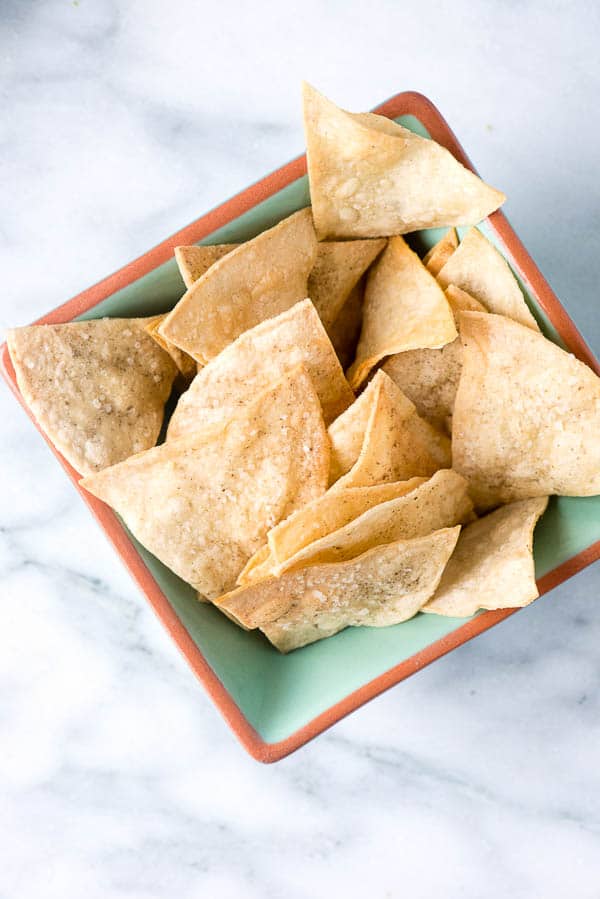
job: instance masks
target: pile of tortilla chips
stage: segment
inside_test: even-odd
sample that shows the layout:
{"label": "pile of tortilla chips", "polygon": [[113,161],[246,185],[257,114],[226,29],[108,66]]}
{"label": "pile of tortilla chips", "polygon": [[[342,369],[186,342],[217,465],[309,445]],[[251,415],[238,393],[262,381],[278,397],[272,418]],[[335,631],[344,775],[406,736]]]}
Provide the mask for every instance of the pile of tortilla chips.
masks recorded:
{"label": "pile of tortilla chips", "polygon": [[[169,313],[147,319],[109,319],[16,329],[7,340],[22,394],[45,432],[82,478],[83,486],[115,509],[141,544],[243,629],[260,629],[281,652],[290,651],[352,626],[388,627],[423,612],[464,618],[484,609],[522,606],[537,598],[532,551],[534,529],[552,494],[585,496],[600,493],[600,381],[586,366],[544,337],[506,260],[475,225],[502,204],[504,196],[461,165],[445,148],[377,115],[347,113],[305,85],[304,108],[312,207],[300,210],[246,243],[174,249],[186,291]],[[406,235],[431,226],[449,228],[421,260]],[[166,402],[172,393],[177,403],[158,446]]]}

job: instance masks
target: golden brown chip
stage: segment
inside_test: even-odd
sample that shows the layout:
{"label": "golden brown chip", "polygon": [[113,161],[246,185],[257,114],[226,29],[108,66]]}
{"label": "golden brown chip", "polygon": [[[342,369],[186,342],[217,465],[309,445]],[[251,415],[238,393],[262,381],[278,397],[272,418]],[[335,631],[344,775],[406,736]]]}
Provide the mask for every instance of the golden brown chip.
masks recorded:
{"label": "golden brown chip", "polygon": [[252,555],[240,573],[235,584],[242,586],[261,580],[270,576],[274,562],[268,544],[265,544]]}
{"label": "golden brown chip", "polygon": [[485,306],[466,291],[451,283],[445,290],[446,297],[457,322],[460,312],[466,311],[488,312]]}
{"label": "golden brown chip", "polygon": [[419,136],[383,117],[370,114],[352,114],[340,109],[306,83],[303,88],[304,114],[309,180],[316,229],[319,239],[358,237],[379,237],[406,233],[426,228],[471,224],[481,221],[504,202],[505,196],[487,185],[458,162],[449,152],[434,141]]}
{"label": "golden brown chip", "polygon": [[362,313],[365,277],[354,287],[336,319],[327,332],[344,371],[350,366],[354,358],[362,324]]}
{"label": "golden brown chip", "polygon": [[[451,461],[450,443],[448,438],[418,416],[415,407],[383,371],[379,370],[357,402],[372,406],[359,456],[352,468],[335,482],[334,488],[366,486],[371,484],[405,480],[415,476],[430,477],[437,469],[450,467]],[[350,419],[352,407],[345,414]]]}
{"label": "golden brown chip", "polygon": [[169,396],[177,370],[173,361],[145,331],[146,319],[99,319],[65,324],[23,327],[8,331],[7,340],[20,391],[41,427],[70,464],[80,473],[92,473],[122,460],[135,453],[153,446],[158,438],[164,414],[164,405]]}
{"label": "golden brown chip", "polygon": [[333,242],[322,242],[318,244],[316,261],[308,280],[308,294],[327,330],[332,326],[353,289],[374,260],[387,244],[385,239]]}
{"label": "golden brown chip", "polygon": [[587,496],[600,493],[600,380],[588,367],[532,329],[502,316],[470,312],[461,314],[460,329],[463,346],[463,368],[455,403],[453,426],[453,464],[470,482],[476,503],[484,508],[517,499],[554,494]]}
{"label": "golden brown chip", "polygon": [[164,338],[157,332],[167,314],[162,314],[150,318],[146,320],[145,329],[148,334],[154,339],[157,344],[171,356],[184,380],[189,381],[196,375],[199,365],[192,357]]}
{"label": "golden brown chip", "polygon": [[368,425],[374,409],[377,404],[381,387],[376,384],[375,387],[368,388],[327,428],[331,444],[330,485],[336,481],[350,470],[357,461],[364,443]]}
{"label": "golden brown chip", "polygon": [[355,361],[349,372],[350,383],[355,389],[361,385],[373,367],[385,356],[418,348],[438,348],[454,340],[457,334],[452,313],[445,296],[435,279],[401,237],[393,237],[368,277],[363,308],[363,323]]}
{"label": "golden brown chip", "polygon": [[538,520],[545,510],[548,501],[545,496],[509,504],[468,525],[462,532],[435,594],[422,611],[454,617],[472,616],[479,609],[490,610],[525,606],[538,597],[538,592],[535,580],[533,552],[533,533]]}
{"label": "golden brown chip", "polygon": [[533,329],[540,330],[526,303],[517,281],[505,259],[477,228],[471,228],[458,247],[438,274],[438,281],[445,288],[452,284],[466,291],[474,298],[482,303],[487,311],[509,317]]}
{"label": "golden brown chip", "polygon": [[168,439],[174,439],[189,433],[195,428],[222,423],[253,401],[258,393],[281,378],[283,374],[301,363],[305,365],[321,402],[326,423],[331,421],[352,403],[354,396],[321,322],[310,300],[304,300],[285,312],[258,325],[243,334],[202,369],[188,390],[181,397],[169,424]]}
{"label": "golden brown chip", "polygon": [[423,263],[432,275],[436,276],[458,246],[458,237],[455,229],[451,228],[446,233],[426,254],[423,259]]}
{"label": "golden brown chip", "polygon": [[268,638],[280,651],[285,652],[334,634],[348,626],[389,626],[413,617],[432,595],[456,543],[460,527],[438,531],[425,537],[378,546],[350,561],[312,566],[269,579],[248,587],[241,587],[216,601],[219,608],[246,628],[261,628]]}
{"label": "golden brown chip", "polygon": [[249,558],[265,541],[268,530],[295,510],[325,492],[329,460],[329,445],[318,398],[306,371],[300,366],[256,399],[254,403],[221,427],[210,428],[162,445],[83,480],[82,485],[116,510],[137,539],[154,555],[206,597],[214,598],[235,585],[236,577]]}
{"label": "golden brown chip", "polygon": [[275,226],[240,246],[213,264],[204,275],[193,284],[163,322],[160,333],[203,364],[213,358],[241,334],[263,321],[285,311],[307,295],[307,279],[315,261],[317,248],[311,212],[308,207],[288,217]]}
{"label": "golden brown chip", "polygon": [[283,552],[281,561],[271,541],[272,530],[269,535],[269,543],[274,561],[272,574],[279,575],[285,571],[327,562],[341,562],[355,557],[377,545],[426,535],[436,530],[470,521],[473,517],[473,504],[468,495],[468,485],[465,479],[450,469],[439,471],[428,480],[405,493],[371,506],[352,520],[305,545],[292,554]]}
{"label": "golden brown chip", "polygon": [[240,245],[232,242],[232,244],[178,246],[174,248],[174,254],[181,275],[186,287],[189,288],[217,261]]}
{"label": "golden brown chip", "polygon": [[275,564],[279,565],[310,544],[335,531],[357,518],[371,508],[406,495],[427,481],[423,478],[412,478],[407,481],[330,491],[295,512],[268,533],[268,544]]}

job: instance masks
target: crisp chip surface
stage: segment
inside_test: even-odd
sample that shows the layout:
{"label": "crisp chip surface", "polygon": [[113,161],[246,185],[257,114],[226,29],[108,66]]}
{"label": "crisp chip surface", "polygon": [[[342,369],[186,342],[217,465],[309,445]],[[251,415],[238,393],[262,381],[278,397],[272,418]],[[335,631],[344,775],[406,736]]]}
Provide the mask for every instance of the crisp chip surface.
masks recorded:
{"label": "crisp chip surface", "polygon": [[202,369],[189,388],[181,397],[170,421],[168,431],[169,440],[188,434],[195,428],[222,423],[255,400],[257,393],[279,380],[285,373],[300,363],[306,367],[321,402],[326,423],[330,422],[353,402],[354,395],[345,377],[330,341],[310,300],[304,300],[285,312],[260,324],[243,334]]}
{"label": "crisp chip surface", "polygon": [[161,334],[204,365],[245,331],[286,310],[307,296],[307,281],[316,257],[317,247],[311,212],[309,207],[293,214],[275,226],[233,250],[212,265],[187,291],[159,328]]}
{"label": "crisp chip surface", "polygon": [[241,588],[219,599],[216,605],[247,628],[260,627],[269,639],[280,651],[285,652],[334,634],[348,626],[389,626],[413,617],[432,595],[455,545],[460,527],[438,531],[425,537],[378,546],[347,562],[311,566]]}
{"label": "crisp chip surface", "polygon": [[446,233],[426,254],[423,258],[423,263],[428,270],[432,275],[436,276],[458,246],[458,238],[456,229],[450,228]]}
{"label": "crisp chip surface", "polygon": [[337,242],[322,242],[318,244],[316,261],[308,280],[308,296],[312,301],[327,331],[332,326],[342,309],[352,290],[369,267],[386,245],[386,239],[374,240],[357,240]]}
{"label": "crisp chip surface", "polygon": [[528,307],[517,281],[505,259],[477,228],[471,228],[437,276],[439,282],[445,288],[451,284],[465,291],[481,303],[487,311],[507,316],[535,330],[540,330]]}
{"label": "crisp chip surface", "polygon": [[[384,372],[379,370],[357,402],[370,406],[370,413],[360,452],[354,465],[334,483],[334,488],[366,486],[371,484],[405,480],[417,476],[430,477],[437,469],[450,467],[451,461],[450,441],[425,420],[419,417],[413,404]],[[347,414],[353,427],[350,410]]]}
{"label": "crisp chip surface", "polygon": [[40,425],[57,448],[77,471],[83,474],[98,471],[131,455],[154,446],[159,435],[164,413],[164,405],[169,396],[177,370],[172,358],[145,332],[146,319],[98,319],[83,322],[23,327],[7,332],[7,342],[21,393]]}
{"label": "crisp chip surface", "polygon": [[455,402],[453,425],[453,466],[469,480],[477,504],[484,508],[518,499],[553,494],[588,496],[600,493],[600,380],[588,367],[532,329],[499,315],[469,312],[461,314],[460,329],[463,346],[463,368]]}
{"label": "crisp chip surface", "polygon": [[181,275],[185,285],[188,289],[197,280],[217,261],[240,245],[235,244],[177,246],[174,250],[175,258]]}
{"label": "crisp chip surface", "polygon": [[545,510],[548,502],[546,496],[520,501],[506,505],[468,525],[463,529],[434,596],[422,611],[454,617],[472,616],[479,609],[490,610],[525,606],[537,598],[538,592],[535,580],[533,553],[533,533],[538,520]]}
{"label": "crisp chip surface", "polygon": [[442,528],[450,527],[470,521],[473,516],[473,504],[468,494],[468,485],[465,479],[451,470],[440,470],[424,483],[417,484],[409,491],[371,506],[336,530],[299,548],[295,553],[279,562],[270,541],[271,552],[275,559],[273,574],[279,575],[284,571],[327,562],[341,562],[355,557],[378,545],[427,535]]}
{"label": "crisp chip surface", "polygon": [[153,317],[146,320],[145,329],[148,334],[154,339],[157,344],[171,356],[184,380],[191,381],[198,371],[199,364],[191,357],[186,353],[160,335],[159,329],[167,314],[161,314]]}
{"label": "crisp chip surface", "polygon": [[424,228],[474,224],[485,218],[505,201],[505,195],[490,187],[463,166],[444,148],[435,142],[418,136],[387,118],[370,114],[352,114],[340,109],[306,83],[303,89],[304,120],[310,187],[315,225],[319,239],[375,237],[403,234]]}
{"label": "crisp chip surface", "polygon": [[135,456],[82,481],[84,487],[115,509],[138,540],[173,571],[210,599],[235,586],[235,579],[249,558],[265,541],[268,530],[284,518],[325,491],[329,461],[329,445],[319,402],[310,378],[302,367],[296,368],[223,427],[209,428]]}
{"label": "crisp chip surface", "polygon": [[355,361],[349,372],[350,383],[355,388],[359,387],[374,366],[386,356],[419,348],[438,348],[454,340],[457,334],[453,315],[443,291],[416,254],[408,246],[402,237],[392,237],[386,249],[368,276],[363,307],[363,322]]}

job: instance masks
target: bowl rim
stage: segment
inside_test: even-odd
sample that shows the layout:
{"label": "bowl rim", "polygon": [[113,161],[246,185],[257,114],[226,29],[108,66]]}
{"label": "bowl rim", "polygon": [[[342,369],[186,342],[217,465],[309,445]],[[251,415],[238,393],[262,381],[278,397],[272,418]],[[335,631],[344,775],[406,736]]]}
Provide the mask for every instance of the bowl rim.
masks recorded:
{"label": "bowl rim", "polygon": [[[0,369],[10,388],[46,441],[187,662],[242,745],[256,761],[271,763],[282,759],[370,700],[454,649],[515,613],[518,608],[484,612],[437,641],[353,691],[284,739],[271,743],[266,742],[248,721],[194,642],[150,572],[118,518],[110,508],[79,486],[79,475],[54,446],[39,425],[20,394],[5,342],[0,348]],[[306,155],[301,155],[224,202],[117,271],[36,320],[34,324],[51,324],[69,322],[172,258],[174,246],[194,243],[206,237],[306,174]],[[600,376],[600,366],[569,316],[501,211],[496,211],[486,221],[512,256],[519,275],[526,283],[569,350]],[[403,115],[413,115],[425,126],[432,138],[445,147],[466,167],[475,170],[451,129],[435,105],[418,91],[399,92],[373,111],[391,118]],[[600,540],[538,579],[538,589],[542,595],[600,558]]]}

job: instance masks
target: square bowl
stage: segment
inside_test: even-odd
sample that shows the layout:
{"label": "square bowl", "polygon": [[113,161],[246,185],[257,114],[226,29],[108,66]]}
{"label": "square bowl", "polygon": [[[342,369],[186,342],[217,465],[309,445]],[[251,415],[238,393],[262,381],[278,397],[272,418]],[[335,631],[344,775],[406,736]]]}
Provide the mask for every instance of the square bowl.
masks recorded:
{"label": "square bowl", "polygon": [[[406,622],[387,628],[348,628],[335,636],[282,656],[259,633],[242,631],[214,607],[197,601],[193,590],[137,543],[112,510],[78,486],[79,475],[52,445],[47,441],[170,635],[246,750],[260,762],[278,761],[370,699],[512,614],[515,608],[481,613],[468,620],[421,614]],[[105,316],[149,316],[171,309],[184,290],[172,252],[177,244],[242,242],[249,239],[310,202],[304,157],[299,157],[194,222],[130,264],[41,318],[38,323],[54,323]],[[540,593],[544,593],[600,557],[600,497],[553,497],[535,532],[534,556]],[[569,350],[600,375],[600,368],[574,325],[501,212],[497,212],[479,226],[505,256],[515,272],[531,308],[546,336]],[[444,119],[431,101],[417,93],[404,91],[374,110],[443,145],[465,165],[473,168]],[[5,344],[0,357],[3,374],[18,400],[24,405]],[[434,244],[442,232],[431,230],[417,235],[423,250]]]}

